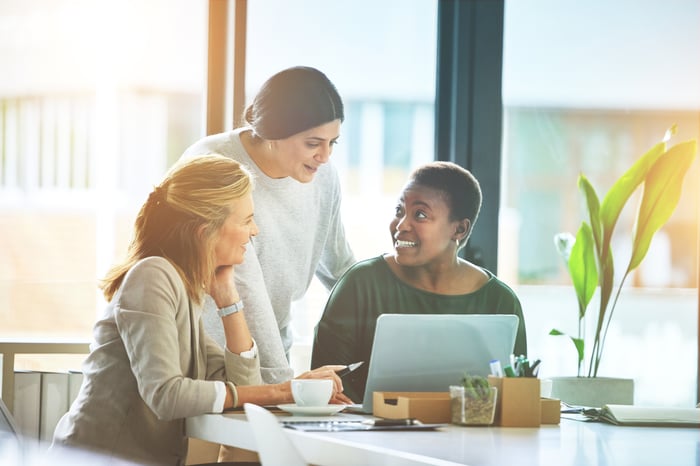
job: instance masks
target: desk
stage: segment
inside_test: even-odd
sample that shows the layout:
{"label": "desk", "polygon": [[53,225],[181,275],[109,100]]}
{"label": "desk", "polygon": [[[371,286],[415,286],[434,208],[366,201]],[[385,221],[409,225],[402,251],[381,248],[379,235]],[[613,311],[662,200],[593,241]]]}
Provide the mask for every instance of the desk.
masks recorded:
{"label": "desk", "polygon": [[2,399],[10,411],[14,411],[14,372],[15,354],[85,354],[89,353],[89,347],[90,343],[88,341],[68,340],[32,340],[25,338],[17,339],[6,339],[0,340],[0,354],[2,354]]}
{"label": "desk", "polygon": [[[516,464],[521,465],[618,465],[625,466],[654,465],[700,465],[700,429],[689,428],[621,427],[605,424],[562,419],[560,426],[544,425],[539,428],[465,427],[451,425],[437,431],[395,432],[348,432],[316,433],[288,430],[290,438],[308,462],[320,465],[440,465],[444,466],[465,465],[482,466]],[[193,437],[256,451],[253,437],[243,413],[198,415],[187,420],[187,434]],[[342,413],[333,417],[349,416]]]}

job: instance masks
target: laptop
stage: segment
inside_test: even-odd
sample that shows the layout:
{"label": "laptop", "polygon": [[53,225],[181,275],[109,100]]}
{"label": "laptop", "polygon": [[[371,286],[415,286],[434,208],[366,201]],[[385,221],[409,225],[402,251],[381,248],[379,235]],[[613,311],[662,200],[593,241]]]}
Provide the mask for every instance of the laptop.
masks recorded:
{"label": "laptop", "polygon": [[499,314],[442,314],[436,315],[414,314],[383,314],[378,318],[368,370],[368,377],[362,405],[353,406],[354,410],[370,414],[373,410],[373,391],[395,391],[418,392],[432,391],[447,392],[450,385],[458,384],[466,373],[485,376],[490,373],[490,361],[497,358],[506,365],[514,348],[519,321],[518,316]]}

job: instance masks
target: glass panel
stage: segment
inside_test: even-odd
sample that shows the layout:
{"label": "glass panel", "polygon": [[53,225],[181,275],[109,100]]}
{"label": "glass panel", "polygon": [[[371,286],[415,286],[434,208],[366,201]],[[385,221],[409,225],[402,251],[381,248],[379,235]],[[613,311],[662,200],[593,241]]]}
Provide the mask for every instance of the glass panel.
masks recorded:
{"label": "glass panel", "polygon": [[[397,196],[412,167],[434,159],[434,112],[437,22],[437,2],[420,0],[330,2],[322,0],[306,0],[303,5],[283,0],[248,2],[247,97],[251,99],[265,79],[279,70],[296,65],[313,66],[325,72],[338,88],[346,107],[346,118],[341,130],[341,136],[331,158],[342,178],[344,222],[350,243],[358,259],[375,256],[391,248],[388,228]],[[306,297],[293,308],[296,337],[293,365],[300,369],[307,367],[313,328],[321,314],[328,294],[323,286],[315,281]]]}
{"label": "glass panel", "polygon": [[0,306],[1,336],[77,336],[89,338],[96,313],[104,306],[96,281],[125,249],[136,213],[150,188],[190,143],[200,137],[205,68],[206,2],[164,0],[104,2],[65,0],[4,0],[0,7],[0,123]]}
{"label": "glass panel", "polygon": [[[571,281],[553,243],[553,235],[564,230],[575,234],[584,216],[584,204],[576,184],[579,173],[586,174],[600,197],[638,157],[661,139],[668,128],[677,123],[679,130],[672,143],[699,137],[700,111],[700,5],[695,0],[681,0],[671,3],[650,0],[609,2],[598,0],[581,4],[551,0],[531,0],[506,3],[505,20],[503,97],[504,103],[502,229],[498,272],[516,286],[526,314],[530,355],[544,358],[542,376],[576,375],[576,352],[567,338],[547,336],[553,326],[575,336],[577,323],[577,305]],[[658,233],[644,262],[628,279],[610,328],[599,375],[629,377],[636,379],[636,403],[694,405],[696,383],[699,171],[697,158],[686,178],[680,202],[669,222]],[[621,215],[612,246],[618,270],[629,260],[635,198]],[[591,317],[597,312],[597,294],[588,309]]]}

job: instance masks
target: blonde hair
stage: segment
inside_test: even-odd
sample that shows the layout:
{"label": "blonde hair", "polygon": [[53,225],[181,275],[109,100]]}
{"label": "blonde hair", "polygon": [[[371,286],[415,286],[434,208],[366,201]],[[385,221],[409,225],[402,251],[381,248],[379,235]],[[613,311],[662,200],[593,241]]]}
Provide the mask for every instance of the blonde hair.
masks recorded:
{"label": "blonde hair", "polygon": [[205,286],[212,279],[215,269],[213,254],[215,236],[230,213],[230,206],[232,202],[250,193],[253,187],[251,174],[241,164],[227,157],[214,154],[193,157],[181,160],[168,172],[163,180],[151,193],[141,208],[135,221],[133,237],[128,248],[126,258],[112,267],[99,285],[107,300],[111,300],[121,285],[126,274],[137,262],[147,257],[158,256],[167,259],[178,271],[184,282],[189,297],[196,303],[201,303]]}

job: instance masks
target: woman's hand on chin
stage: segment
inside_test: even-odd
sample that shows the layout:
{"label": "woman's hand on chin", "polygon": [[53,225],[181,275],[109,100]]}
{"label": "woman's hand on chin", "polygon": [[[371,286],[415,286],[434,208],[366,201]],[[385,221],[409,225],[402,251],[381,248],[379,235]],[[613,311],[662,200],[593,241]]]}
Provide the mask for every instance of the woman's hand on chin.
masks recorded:
{"label": "woman's hand on chin", "polygon": [[235,275],[233,265],[217,267],[208,288],[207,292],[214,300],[218,308],[228,306],[239,301],[240,299],[237,289],[235,288],[234,279]]}

